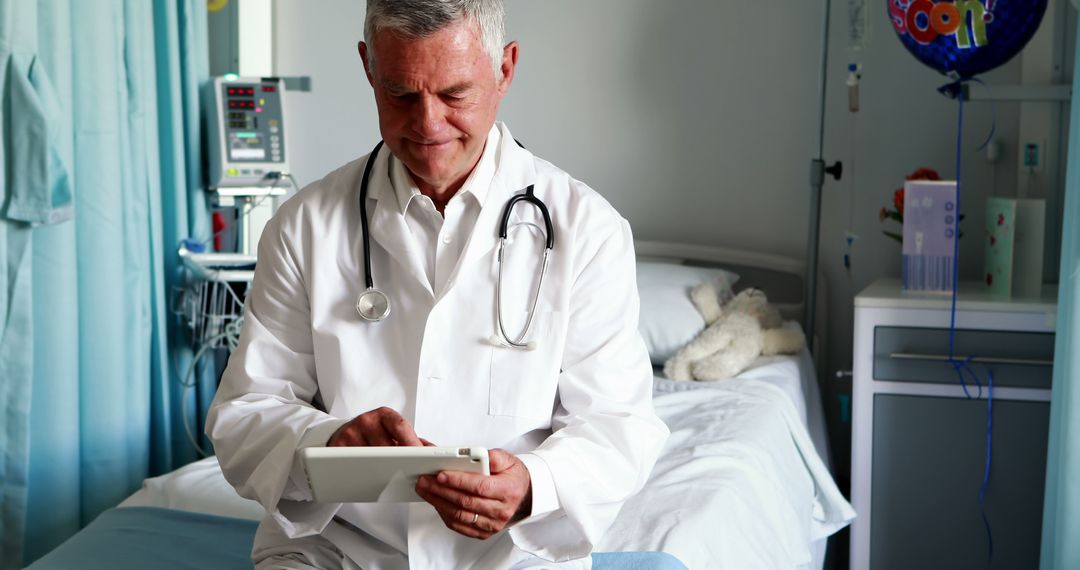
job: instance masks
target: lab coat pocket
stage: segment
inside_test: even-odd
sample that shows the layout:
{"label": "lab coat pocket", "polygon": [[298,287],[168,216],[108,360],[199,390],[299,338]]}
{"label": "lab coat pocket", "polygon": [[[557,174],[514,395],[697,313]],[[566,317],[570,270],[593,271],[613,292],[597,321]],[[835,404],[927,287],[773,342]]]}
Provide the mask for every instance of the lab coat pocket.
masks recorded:
{"label": "lab coat pocket", "polygon": [[537,311],[532,330],[525,340],[537,343],[534,350],[496,346],[492,346],[489,400],[489,415],[510,416],[550,421],[554,407],[560,368],[561,351],[558,336],[560,313],[556,311]]}

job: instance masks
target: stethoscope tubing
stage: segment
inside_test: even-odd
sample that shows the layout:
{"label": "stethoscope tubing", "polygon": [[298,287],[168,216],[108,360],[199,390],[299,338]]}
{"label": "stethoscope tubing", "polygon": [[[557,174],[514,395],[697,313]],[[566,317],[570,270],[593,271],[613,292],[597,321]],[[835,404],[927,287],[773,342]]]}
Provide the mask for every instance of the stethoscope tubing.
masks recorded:
{"label": "stethoscope tubing", "polygon": [[529,202],[540,210],[545,224],[545,231],[546,241],[545,246],[547,251],[551,251],[554,246],[554,234],[552,222],[545,203],[534,195],[534,185],[529,185],[524,193],[515,195],[507,202],[499,227],[498,237],[506,241],[508,233],[508,224],[513,209],[516,204],[522,201]]}
{"label": "stethoscope tubing", "polygon": [[372,169],[377,156],[385,141],[380,140],[374,148],[369,156],[361,181],[359,203],[361,214],[362,238],[364,255],[365,275],[365,284],[369,290],[374,289],[373,277],[371,268],[370,243],[370,236],[366,204],[370,175]]}
{"label": "stethoscope tubing", "polygon": [[[549,255],[554,246],[554,234],[553,225],[546,204],[534,195],[534,185],[529,185],[524,192],[511,197],[506,204],[498,228],[499,245],[497,255],[498,273],[496,285],[496,304],[498,336],[493,338],[495,344],[531,350],[537,345],[534,341],[524,342],[532,327],[549,260]],[[515,339],[510,338],[503,320],[502,301],[503,253],[507,240],[509,220],[514,207],[521,202],[526,202],[536,207],[541,213],[545,227],[545,249],[539,276],[526,322],[520,335]],[[384,142],[380,140],[370,154],[361,179],[359,198],[366,289],[358,298],[356,308],[361,317],[370,322],[380,322],[390,314],[389,297],[375,288],[371,265],[369,224],[366,205],[371,171]]]}

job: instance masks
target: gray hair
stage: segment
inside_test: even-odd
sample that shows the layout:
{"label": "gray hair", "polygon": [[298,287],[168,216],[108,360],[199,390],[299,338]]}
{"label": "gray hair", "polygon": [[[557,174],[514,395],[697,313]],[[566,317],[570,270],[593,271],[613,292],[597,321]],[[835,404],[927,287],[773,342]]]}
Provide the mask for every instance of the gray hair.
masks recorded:
{"label": "gray hair", "polygon": [[375,66],[374,41],[376,33],[387,28],[411,38],[422,38],[427,37],[465,18],[473,20],[478,24],[483,48],[490,58],[496,78],[502,78],[501,67],[503,56],[505,36],[505,14],[503,0],[367,0],[364,35],[368,48],[368,64],[372,70]]}

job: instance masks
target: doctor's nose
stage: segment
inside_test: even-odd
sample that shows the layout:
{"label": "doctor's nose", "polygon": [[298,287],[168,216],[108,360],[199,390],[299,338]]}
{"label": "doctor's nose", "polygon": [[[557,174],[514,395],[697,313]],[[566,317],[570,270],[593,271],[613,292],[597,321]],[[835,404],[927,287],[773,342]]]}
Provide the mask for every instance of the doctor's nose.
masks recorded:
{"label": "doctor's nose", "polygon": [[430,96],[425,96],[420,98],[413,110],[413,128],[416,133],[429,140],[437,140],[447,127],[445,106],[438,97]]}

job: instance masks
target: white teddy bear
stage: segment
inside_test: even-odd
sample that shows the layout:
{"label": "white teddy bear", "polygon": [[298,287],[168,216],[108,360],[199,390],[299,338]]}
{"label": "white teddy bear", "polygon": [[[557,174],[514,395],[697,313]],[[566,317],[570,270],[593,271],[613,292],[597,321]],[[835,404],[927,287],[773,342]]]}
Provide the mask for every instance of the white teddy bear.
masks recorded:
{"label": "white teddy bear", "polygon": [[794,354],[802,350],[805,340],[801,331],[797,329],[785,328],[778,310],[767,302],[765,293],[756,289],[745,289],[721,306],[719,295],[713,283],[703,283],[691,291],[691,300],[708,325],[701,333],[665,363],[664,372],[668,379],[712,381],[730,378],[747,368],[759,355]]}

